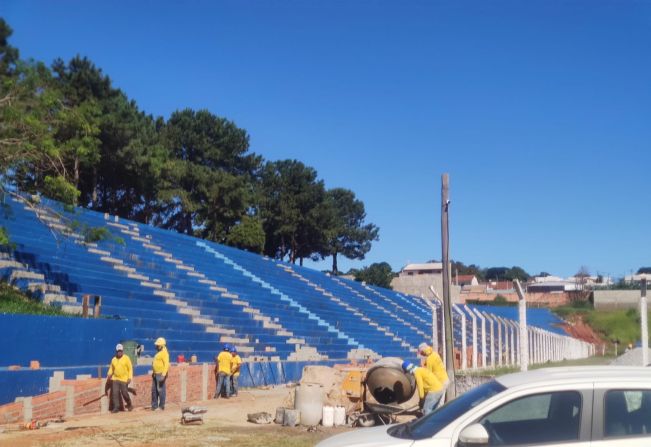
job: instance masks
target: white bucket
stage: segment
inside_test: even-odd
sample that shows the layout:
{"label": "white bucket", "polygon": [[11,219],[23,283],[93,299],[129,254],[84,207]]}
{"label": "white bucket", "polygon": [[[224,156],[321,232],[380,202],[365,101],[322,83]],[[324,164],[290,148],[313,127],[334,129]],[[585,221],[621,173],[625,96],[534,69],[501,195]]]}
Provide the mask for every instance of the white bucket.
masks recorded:
{"label": "white bucket", "polygon": [[322,417],[322,425],[325,427],[331,427],[334,425],[335,419],[335,408],[330,406],[323,406]]}
{"label": "white bucket", "polygon": [[342,426],[346,424],[346,411],[344,407],[340,406],[336,406],[335,408],[334,406],[334,425],[337,426]]}
{"label": "white bucket", "polygon": [[323,397],[323,386],[319,384],[308,383],[304,383],[296,388],[295,401],[295,409],[299,410],[301,414],[301,425],[310,426],[318,425],[322,417]]}

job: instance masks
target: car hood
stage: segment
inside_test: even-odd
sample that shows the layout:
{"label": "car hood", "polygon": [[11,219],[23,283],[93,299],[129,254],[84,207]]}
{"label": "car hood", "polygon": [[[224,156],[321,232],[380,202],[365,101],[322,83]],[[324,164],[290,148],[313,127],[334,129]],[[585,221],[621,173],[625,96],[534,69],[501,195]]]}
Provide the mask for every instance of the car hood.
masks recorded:
{"label": "car hood", "polygon": [[409,439],[401,439],[390,436],[387,432],[388,426],[380,426],[377,427],[357,429],[349,432],[339,434],[324,440],[317,445],[317,447],[407,447],[412,445],[414,441]]}

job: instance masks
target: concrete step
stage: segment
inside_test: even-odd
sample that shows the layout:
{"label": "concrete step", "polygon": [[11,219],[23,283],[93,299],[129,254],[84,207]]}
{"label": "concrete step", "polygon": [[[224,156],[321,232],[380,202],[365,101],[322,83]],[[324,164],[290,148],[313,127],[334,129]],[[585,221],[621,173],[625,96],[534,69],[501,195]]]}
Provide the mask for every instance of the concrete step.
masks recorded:
{"label": "concrete step", "polygon": [[146,281],[141,281],[140,285],[144,287],[154,288],[161,289],[162,287],[159,283]]}
{"label": "concrete step", "polygon": [[206,332],[211,333],[215,333],[229,335],[235,334],[236,332],[235,330],[223,328],[219,326],[211,326],[206,328]]}
{"label": "concrete step", "polygon": [[82,312],[82,307],[78,305],[65,304],[60,307],[63,312],[74,315],[80,315]]}
{"label": "concrete step", "polygon": [[45,293],[42,301],[46,304],[57,303],[55,302],[62,303],[78,303],[75,297],[68,296],[61,294],[49,293]]}
{"label": "concrete step", "polygon": [[247,344],[251,341],[247,338],[242,338],[234,337],[229,335],[225,335],[221,337],[220,338],[220,342],[223,343],[229,343],[237,345],[240,344]]}
{"label": "concrete step", "polygon": [[177,295],[173,292],[166,291],[159,289],[157,289],[153,291],[154,296],[155,295],[160,296],[167,298],[173,298]]}
{"label": "concrete step", "polygon": [[114,264],[113,267],[116,270],[125,272],[133,274],[136,273],[136,269],[132,267],[127,266],[118,264]]}
{"label": "concrete step", "polygon": [[61,292],[61,287],[57,285],[53,284],[43,283],[30,283],[27,285],[27,289],[32,292],[36,292],[39,291],[43,293],[52,292]]}
{"label": "concrete step", "polygon": [[0,260],[0,268],[9,268],[26,269],[27,267],[23,264],[14,260],[13,260],[4,259]]}
{"label": "concrete step", "polygon": [[45,279],[44,275],[42,274],[26,270],[13,270],[9,278],[9,282],[13,282],[19,279],[31,279],[40,280],[44,281]]}
{"label": "concrete step", "polygon": [[111,255],[112,254],[108,251],[95,248],[88,248],[88,252],[101,255],[103,256],[107,256],[107,257]]}
{"label": "concrete step", "polygon": [[114,222],[107,222],[107,225],[110,226],[124,230],[129,230],[129,227],[126,225]]}

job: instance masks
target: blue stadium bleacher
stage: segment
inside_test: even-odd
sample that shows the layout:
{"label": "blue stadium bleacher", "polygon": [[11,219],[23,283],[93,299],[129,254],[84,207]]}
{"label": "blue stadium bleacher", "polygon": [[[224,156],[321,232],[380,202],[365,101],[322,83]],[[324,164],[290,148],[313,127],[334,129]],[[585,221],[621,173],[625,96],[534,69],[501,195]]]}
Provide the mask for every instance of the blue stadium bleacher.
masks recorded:
{"label": "blue stadium bleacher", "polygon": [[[31,206],[25,198],[12,197],[5,200],[11,211],[2,217],[0,224],[7,228],[16,247],[12,254],[14,259],[44,277],[43,281],[79,303],[82,295],[89,294],[102,296],[102,314],[132,320],[135,327],[134,335],[142,342],[151,344],[157,336],[167,337],[171,355],[196,355],[200,361],[210,361],[223,343],[235,344],[244,356],[289,359],[297,358],[346,359],[352,350],[370,355],[412,357],[419,343],[430,338],[432,332],[431,309],[419,299],[391,291],[328,275],[309,269],[185,235],[79,208],[69,212],[56,202],[41,198],[43,205]],[[529,323],[557,333],[562,333],[555,325],[559,322],[548,310],[528,309]],[[86,243],[81,230],[84,226],[108,228],[114,237],[94,243]],[[517,309],[505,307],[473,306],[477,310],[517,321]],[[455,343],[460,347],[460,325],[455,323]],[[466,339],[472,343],[470,324],[466,326]],[[468,319],[474,314],[462,309]]]}

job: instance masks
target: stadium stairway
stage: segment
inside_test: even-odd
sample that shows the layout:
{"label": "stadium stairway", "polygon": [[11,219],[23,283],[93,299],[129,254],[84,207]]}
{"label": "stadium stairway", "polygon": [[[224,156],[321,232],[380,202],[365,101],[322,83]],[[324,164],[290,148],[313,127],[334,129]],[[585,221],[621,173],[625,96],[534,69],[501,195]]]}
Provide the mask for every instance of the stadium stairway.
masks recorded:
{"label": "stadium stairway", "polygon": [[[182,297],[189,293],[186,289],[177,294],[170,282],[162,282],[165,272],[156,271],[159,264],[152,262],[139,262],[139,266],[131,265],[130,261],[141,261],[139,256],[118,245],[103,243],[113,247],[113,252],[95,243],[84,243],[81,235],[62,222],[61,217],[45,208],[36,208],[23,199],[15,198],[13,208],[14,220],[7,221],[12,237],[19,245],[16,255],[31,263],[53,282],[59,281],[72,292],[79,296],[88,293],[102,295],[104,312],[132,319],[149,335],[145,340],[153,340],[157,334],[164,333],[185,353],[193,353],[205,360],[211,360],[223,343],[235,344],[243,355],[263,357],[274,351],[262,343],[251,346],[251,340],[234,334],[238,331],[215,323],[205,311]],[[55,231],[63,237],[54,244],[51,231]],[[55,254],[63,248],[65,260]],[[223,313],[223,303],[219,303],[219,313]],[[31,222],[27,213],[33,213]],[[212,334],[208,339],[204,334]]]}
{"label": "stadium stairway", "polygon": [[62,292],[61,287],[55,284],[50,283],[45,281],[45,275],[34,271],[27,265],[13,259],[8,253],[0,252],[0,278],[20,291],[41,301],[42,303],[58,307],[64,312],[72,314],[77,314],[81,313],[81,306],[77,301],[76,296],[69,296]]}
{"label": "stadium stairway", "polygon": [[[254,322],[260,322],[263,330],[255,335],[261,338],[272,336],[284,338],[284,343],[293,346],[295,352],[289,353],[289,359],[297,359],[324,360],[328,357],[319,353],[315,348],[308,345],[305,340],[294,336],[293,332],[285,328],[278,320],[274,320],[249,302],[244,300],[236,293],[230,291],[228,287],[220,285],[214,280],[209,278],[195,266],[185,262],[171,253],[164,251],[163,246],[155,245],[152,235],[141,236],[138,225],[126,226],[109,222],[108,225],[118,227],[121,233],[130,238],[133,242],[141,244],[143,248],[151,252],[163,262],[169,263],[186,274],[188,282],[196,282],[199,287],[207,288],[211,292],[218,292],[220,297],[219,302],[223,305],[225,300],[229,301],[233,308],[240,309],[243,317],[248,317]],[[240,340],[233,337],[222,337],[220,341],[237,345]],[[276,348],[272,346],[265,346],[265,353],[271,353],[276,352]]]}
{"label": "stadium stairway", "polygon": [[[345,293],[345,291],[332,289],[326,290],[323,283],[318,284],[307,278],[308,275],[312,276],[314,280],[318,281],[317,276],[325,276],[314,271],[314,276],[306,269],[299,274],[292,266],[277,264],[278,267],[293,277],[303,282],[317,293],[322,295],[333,302],[342,307],[349,313],[355,315],[368,325],[389,338],[388,343],[398,342],[402,348],[405,348],[414,353],[417,348],[405,339],[390,329],[391,325],[398,321],[403,324],[404,320],[397,320],[391,317],[391,313],[370,300],[361,299],[353,294]],[[370,319],[368,315],[373,316]],[[339,297],[334,294],[338,293]]]}

